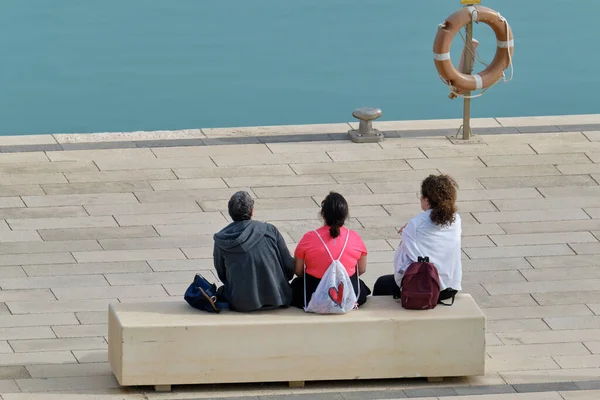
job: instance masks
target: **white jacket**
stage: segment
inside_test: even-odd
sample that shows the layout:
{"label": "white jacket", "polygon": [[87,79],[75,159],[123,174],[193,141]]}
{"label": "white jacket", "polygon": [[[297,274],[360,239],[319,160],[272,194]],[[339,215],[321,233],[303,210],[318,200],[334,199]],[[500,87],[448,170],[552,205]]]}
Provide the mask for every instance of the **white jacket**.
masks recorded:
{"label": "white jacket", "polygon": [[451,225],[442,227],[433,223],[430,218],[431,210],[427,210],[412,218],[403,230],[402,235],[402,240],[395,253],[394,260],[394,275],[395,281],[400,288],[404,273],[411,263],[417,261],[419,256],[426,257],[436,266],[440,278],[441,290],[448,288],[462,291],[461,238],[462,231],[460,215],[455,214],[455,220]]}

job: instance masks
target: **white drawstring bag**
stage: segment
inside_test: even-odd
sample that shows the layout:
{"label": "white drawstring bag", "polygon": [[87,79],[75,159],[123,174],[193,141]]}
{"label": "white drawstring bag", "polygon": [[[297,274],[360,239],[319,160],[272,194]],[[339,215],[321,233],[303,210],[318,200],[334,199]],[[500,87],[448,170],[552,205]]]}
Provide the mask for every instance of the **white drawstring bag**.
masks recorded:
{"label": "white drawstring bag", "polygon": [[[321,314],[343,314],[357,308],[357,298],[350,278],[345,268],[340,260],[345,250],[350,233],[348,229],[344,245],[338,259],[334,259],[326,244],[315,229],[315,232],[325,247],[332,260],[332,262],[324,274],[313,295],[307,306],[306,299],[306,264],[304,267],[305,272],[304,283],[304,311],[307,312]],[[358,269],[357,271],[357,281],[358,279]],[[360,292],[360,282],[358,286]]]}

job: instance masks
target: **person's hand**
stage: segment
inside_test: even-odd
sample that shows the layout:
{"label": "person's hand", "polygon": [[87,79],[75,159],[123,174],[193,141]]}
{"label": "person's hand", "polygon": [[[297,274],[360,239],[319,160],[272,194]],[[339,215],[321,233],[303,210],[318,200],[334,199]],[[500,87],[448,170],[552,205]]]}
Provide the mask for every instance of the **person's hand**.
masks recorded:
{"label": "person's hand", "polygon": [[399,234],[402,234],[403,230],[406,226],[406,224],[402,226],[398,231]]}

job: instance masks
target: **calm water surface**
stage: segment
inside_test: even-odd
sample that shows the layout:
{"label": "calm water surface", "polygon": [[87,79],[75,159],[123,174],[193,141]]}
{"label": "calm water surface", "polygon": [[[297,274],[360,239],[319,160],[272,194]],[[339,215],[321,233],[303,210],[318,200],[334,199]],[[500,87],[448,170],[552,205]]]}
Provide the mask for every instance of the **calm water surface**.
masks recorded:
{"label": "calm water surface", "polygon": [[[438,79],[432,58],[432,44],[438,23],[460,7],[458,0],[295,0],[212,1],[198,0],[0,0],[0,135],[40,133],[152,130],[209,127],[340,122],[351,120],[350,112],[358,106],[381,106],[386,120],[452,118],[461,116],[461,101],[449,101],[446,88]],[[500,11],[509,21],[516,35],[515,78],[511,83],[497,86],[473,103],[474,117],[599,113],[600,65],[598,18],[600,7],[599,0],[484,0],[483,4]],[[480,50],[484,59],[491,60],[496,45],[490,29],[477,25],[475,35],[482,43]],[[456,40],[452,55],[456,61],[462,44]]]}

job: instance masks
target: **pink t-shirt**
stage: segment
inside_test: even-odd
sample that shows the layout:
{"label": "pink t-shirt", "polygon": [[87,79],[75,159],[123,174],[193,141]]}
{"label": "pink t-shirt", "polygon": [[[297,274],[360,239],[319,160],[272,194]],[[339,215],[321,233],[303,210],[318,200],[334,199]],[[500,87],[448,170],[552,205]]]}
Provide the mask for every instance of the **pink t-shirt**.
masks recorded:
{"label": "pink t-shirt", "polygon": [[[340,235],[335,239],[331,237],[328,225],[323,227],[316,229],[334,258],[338,258],[346,240],[346,236],[349,234],[348,242],[341,258],[341,261],[350,277],[355,274],[358,261],[363,255],[367,255],[367,250],[365,245],[359,234],[346,228],[341,228]],[[320,239],[314,231],[310,231],[305,234],[297,245],[294,255],[298,259],[305,259],[306,273],[317,278],[322,278],[325,272],[332,262],[332,260]]]}

